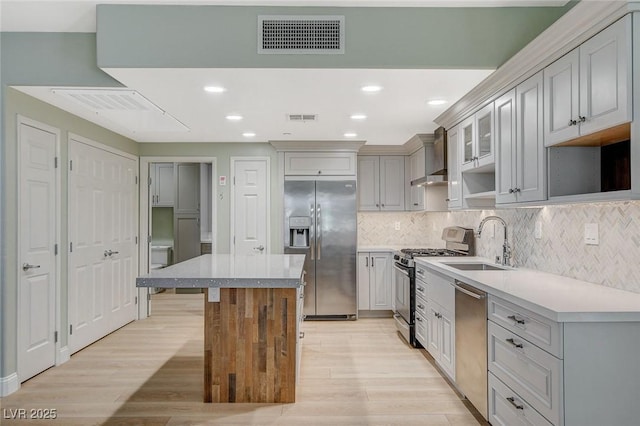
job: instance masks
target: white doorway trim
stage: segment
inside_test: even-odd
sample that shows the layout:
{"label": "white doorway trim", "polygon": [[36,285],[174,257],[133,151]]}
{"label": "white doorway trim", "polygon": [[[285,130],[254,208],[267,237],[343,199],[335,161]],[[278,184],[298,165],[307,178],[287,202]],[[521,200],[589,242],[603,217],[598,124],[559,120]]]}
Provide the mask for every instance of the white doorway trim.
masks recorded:
{"label": "white doorway trim", "polygon": [[[212,179],[211,186],[213,193],[211,199],[211,214],[212,222],[211,226],[212,234],[212,253],[216,254],[216,241],[218,233],[216,219],[218,215],[217,208],[217,157],[197,156],[141,156],[140,159],[140,223],[139,227],[141,244],[139,244],[139,275],[144,275],[149,273],[149,269],[150,235],[149,231],[150,221],[150,193],[149,189],[150,164],[161,162],[192,163],[208,163],[212,164]],[[138,308],[138,320],[149,316],[149,303],[139,303]],[[149,292],[147,288],[138,288],[138,296],[140,301],[149,300]]]}
{"label": "white doorway trim", "polygon": [[[235,180],[236,174],[235,165],[237,161],[266,161],[266,198],[267,202],[266,217],[266,254],[271,253],[271,207],[272,203],[271,196],[271,158],[267,156],[235,156],[230,158],[230,178]],[[231,254],[235,253],[235,181],[232,181],[233,188],[230,192],[230,240],[229,245]]]}
{"label": "white doorway trim", "polygon": [[[61,259],[61,252],[63,248],[61,244],[61,225],[62,221],[61,204],[62,187],[61,182],[61,172],[62,168],[61,159],[61,131],[57,128],[21,115],[17,115],[17,139],[18,143],[17,156],[18,171],[17,178],[18,185],[20,185],[22,174],[21,166],[22,160],[20,144],[22,140],[21,130],[22,124],[54,134],[56,140],[55,153],[56,160],[55,175],[55,216],[55,237],[58,248],[58,253],[55,257],[55,266],[56,270],[55,277],[55,321],[55,328],[58,333],[58,338],[55,344],[55,365],[59,365],[69,360],[69,348],[61,346],[61,272],[62,268]],[[16,275],[18,285],[21,272],[21,256],[22,250],[21,233],[21,221],[17,220],[17,252]],[[18,217],[22,216],[21,208],[22,204],[21,191],[17,190]],[[16,391],[20,386],[20,379],[17,374],[20,370],[20,354],[17,352],[17,360],[16,377],[18,381]],[[17,341],[20,342],[21,329],[19,320],[15,323]],[[21,286],[17,285],[17,308],[21,307]],[[21,317],[18,312],[18,319]]]}

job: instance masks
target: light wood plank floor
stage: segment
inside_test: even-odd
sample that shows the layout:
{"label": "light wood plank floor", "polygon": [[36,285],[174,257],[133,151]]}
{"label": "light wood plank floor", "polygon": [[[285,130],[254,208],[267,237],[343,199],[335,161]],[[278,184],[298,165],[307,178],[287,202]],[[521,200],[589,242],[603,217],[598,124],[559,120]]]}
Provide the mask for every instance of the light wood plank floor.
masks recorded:
{"label": "light wood plank floor", "polygon": [[[456,426],[481,424],[421,351],[408,348],[397,336],[392,319],[362,319],[351,322],[305,322],[301,375],[295,404],[206,404],[202,402],[203,370],[203,298],[202,294],[179,294],[161,293],[153,296],[153,317],[130,324],[72,356],[69,362],[46,371],[23,384],[19,391],[0,400],[1,413],[7,414],[9,409],[56,408],[57,420],[33,420],[32,423],[52,425],[194,425],[198,424],[261,425],[387,425]],[[1,425],[25,425],[29,420],[9,420],[2,416]]]}

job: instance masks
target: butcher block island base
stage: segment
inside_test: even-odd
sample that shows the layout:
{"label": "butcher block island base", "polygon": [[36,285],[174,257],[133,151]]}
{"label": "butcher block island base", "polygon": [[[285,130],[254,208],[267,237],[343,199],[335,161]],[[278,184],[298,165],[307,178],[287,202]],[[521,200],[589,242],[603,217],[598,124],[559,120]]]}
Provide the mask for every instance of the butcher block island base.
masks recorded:
{"label": "butcher block island base", "polygon": [[220,293],[220,302],[208,302],[208,294],[205,300],[204,320],[205,324],[204,349],[205,362],[204,395],[204,402],[235,402],[286,403],[295,402],[296,366],[296,334],[297,326],[296,303],[298,299],[296,288],[221,288]]}
{"label": "butcher block island base", "polygon": [[300,357],[299,329],[302,318],[303,274],[304,255],[261,255],[249,256],[215,255],[208,254],[191,259],[151,273],[136,280],[137,287],[180,288],[206,288],[204,315],[204,402],[295,403],[296,380]]}

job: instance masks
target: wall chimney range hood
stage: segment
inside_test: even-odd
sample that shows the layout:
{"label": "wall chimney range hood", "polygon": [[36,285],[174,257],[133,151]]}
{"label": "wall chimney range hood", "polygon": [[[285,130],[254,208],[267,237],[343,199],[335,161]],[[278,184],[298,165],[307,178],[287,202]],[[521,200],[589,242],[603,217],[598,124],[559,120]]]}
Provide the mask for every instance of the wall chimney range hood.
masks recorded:
{"label": "wall chimney range hood", "polygon": [[423,138],[425,150],[425,176],[420,177],[411,181],[411,186],[420,186],[429,185],[446,184],[447,180],[447,148],[446,133],[444,127],[440,127],[434,131],[433,138]]}

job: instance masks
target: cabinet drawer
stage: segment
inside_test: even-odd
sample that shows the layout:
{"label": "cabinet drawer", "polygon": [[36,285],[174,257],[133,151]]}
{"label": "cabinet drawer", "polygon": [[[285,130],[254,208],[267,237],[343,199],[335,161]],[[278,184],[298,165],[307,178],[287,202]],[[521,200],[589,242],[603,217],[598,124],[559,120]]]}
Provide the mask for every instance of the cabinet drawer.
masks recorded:
{"label": "cabinet drawer", "polygon": [[488,421],[494,426],[553,426],[549,422],[517,394],[493,375],[489,372],[488,383],[489,388],[488,405]]}
{"label": "cabinet drawer", "polygon": [[488,318],[498,324],[535,344],[544,350],[549,352],[559,358],[563,358],[563,348],[562,344],[563,332],[562,324],[555,322],[524,308],[496,297],[490,295],[488,305]]}
{"label": "cabinet drawer", "polygon": [[515,334],[488,320],[488,359],[489,371],[520,395],[530,405],[554,424],[560,424],[562,413],[562,383],[563,365],[561,360],[546,352]]}
{"label": "cabinet drawer", "polygon": [[419,313],[426,317],[427,313],[427,300],[426,296],[421,296],[419,293],[416,298],[416,305],[415,310],[416,308],[416,313]]}
{"label": "cabinet drawer", "polygon": [[453,312],[455,304],[455,290],[451,282],[441,275],[436,274],[425,268],[418,265],[416,268],[416,276],[420,278],[419,271],[423,270],[424,281],[428,286],[428,301],[434,301],[443,307],[443,308]]}
{"label": "cabinet drawer", "polygon": [[415,336],[420,343],[421,343],[424,348],[428,347],[428,322],[427,316],[417,311],[415,313]]}

